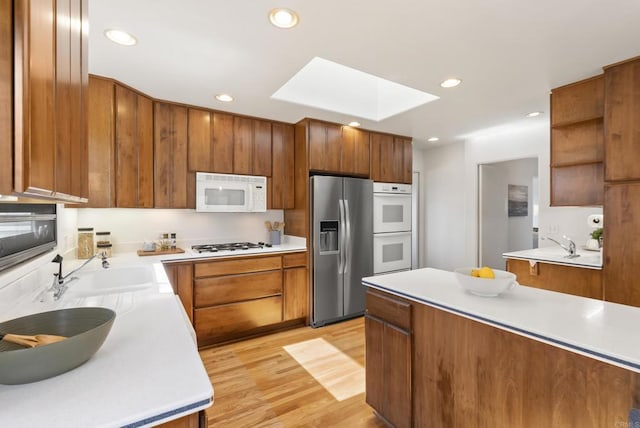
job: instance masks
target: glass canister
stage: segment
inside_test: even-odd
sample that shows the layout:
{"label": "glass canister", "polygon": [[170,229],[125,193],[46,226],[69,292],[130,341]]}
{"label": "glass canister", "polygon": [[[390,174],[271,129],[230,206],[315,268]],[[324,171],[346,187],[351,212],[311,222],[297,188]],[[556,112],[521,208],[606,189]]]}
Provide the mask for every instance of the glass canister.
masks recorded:
{"label": "glass canister", "polygon": [[97,232],[95,233],[96,237],[96,245],[105,244],[111,244],[110,233],[111,232],[105,231],[100,231],[102,232]]}
{"label": "glass canister", "polygon": [[107,258],[111,258],[112,256],[112,244],[110,243],[98,243],[97,246],[96,253],[100,256],[102,256],[103,251],[105,253]]}
{"label": "glass canister", "polygon": [[104,251],[106,253],[106,257],[112,257],[112,244],[110,238],[110,232],[107,231],[95,232],[96,238],[96,253],[101,256]]}
{"label": "glass canister", "polygon": [[77,259],[87,259],[93,256],[94,252],[94,228],[78,228],[77,241]]}

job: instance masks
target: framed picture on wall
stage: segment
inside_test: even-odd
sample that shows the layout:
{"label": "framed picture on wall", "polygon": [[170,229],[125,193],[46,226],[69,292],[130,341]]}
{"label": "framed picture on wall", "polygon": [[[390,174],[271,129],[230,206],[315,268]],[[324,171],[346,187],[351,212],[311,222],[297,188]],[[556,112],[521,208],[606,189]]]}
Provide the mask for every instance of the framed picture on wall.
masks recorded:
{"label": "framed picture on wall", "polygon": [[513,217],[528,216],[528,186],[522,185],[516,185],[508,184],[508,216]]}

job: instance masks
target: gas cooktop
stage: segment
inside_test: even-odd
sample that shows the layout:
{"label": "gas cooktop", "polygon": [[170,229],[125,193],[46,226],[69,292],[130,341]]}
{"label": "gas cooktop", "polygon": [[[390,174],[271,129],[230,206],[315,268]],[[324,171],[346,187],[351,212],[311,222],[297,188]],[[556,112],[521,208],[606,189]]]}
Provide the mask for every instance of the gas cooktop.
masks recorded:
{"label": "gas cooktop", "polygon": [[199,253],[207,252],[230,251],[254,249],[267,247],[271,247],[272,245],[268,243],[260,242],[256,243],[246,242],[242,242],[238,243],[233,243],[211,244],[194,245],[191,248]]}

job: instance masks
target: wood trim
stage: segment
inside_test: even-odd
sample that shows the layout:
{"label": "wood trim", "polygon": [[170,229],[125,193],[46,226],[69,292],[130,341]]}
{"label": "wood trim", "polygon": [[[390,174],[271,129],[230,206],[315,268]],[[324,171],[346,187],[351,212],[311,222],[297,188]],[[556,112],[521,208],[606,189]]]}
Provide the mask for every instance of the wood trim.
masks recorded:
{"label": "wood trim", "polygon": [[[347,126],[340,123],[332,122],[320,119],[313,118],[309,117],[305,117],[300,120],[296,123],[302,123],[306,121],[312,121],[326,124],[330,125]],[[414,138],[412,137],[397,134],[393,134],[386,132],[381,132],[367,129],[363,128],[356,128],[359,130],[371,132],[374,132],[378,134],[387,135],[392,137],[396,137],[404,139],[412,140]]]}
{"label": "wood trim", "polygon": [[567,121],[561,122],[551,125],[551,129],[558,129],[570,126],[586,124],[592,122],[603,122],[605,118],[601,115],[597,115],[579,120],[571,121]]}
{"label": "wood trim", "polygon": [[636,56],[631,58],[611,64],[604,66],[603,69],[604,70],[606,71],[607,69],[618,66],[624,64],[640,60],[640,56]]}
{"label": "wood trim", "polygon": [[13,132],[13,1],[9,0],[0,0],[0,194],[9,194],[13,192],[13,141],[14,137]]}
{"label": "wood trim", "polygon": [[578,86],[590,81],[601,79],[603,77],[602,73],[597,75],[583,79],[560,86],[553,88],[552,91],[560,89],[564,89],[569,88],[573,86]]}
{"label": "wood trim", "polygon": [[98,75],[90,74],[91,77],[111,81],[150,99],[155,102],[175,105],[176,106],[185,107],[189,109],[206,110],[210,112],[222,114],[230,114],[236,117],[240,117],[249,119],[266,120],[272,123],[280,123],[286,125],[291,125],[291,123],[276,120],[266,119],[263,117],[252,116],[226,111],[213,109],[203,106],[177,102],[159,98],[156,98],[133,87],[116,79],[109,77]]}
{"label": "wood trim", "polygon": [[579,166],[588,165],[601,164],[604,162],[601,160],[597,160],[595,161],[576,162],[566,163],[551,163],[550,166],[552,168],[559,168],[566,167]]}

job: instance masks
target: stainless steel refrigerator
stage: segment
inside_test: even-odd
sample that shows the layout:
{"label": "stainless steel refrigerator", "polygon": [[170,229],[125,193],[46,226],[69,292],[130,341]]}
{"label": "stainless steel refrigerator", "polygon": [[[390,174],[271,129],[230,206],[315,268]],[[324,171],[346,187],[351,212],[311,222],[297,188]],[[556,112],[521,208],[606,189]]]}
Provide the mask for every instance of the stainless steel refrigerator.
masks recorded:
{"label": "stainless steel refrigerator", "polygon": [[373,276],[373,184],[372,180],[345,177],[313,176],[310,181],[311,239],[311,247],[313,251],[311,280],[312,284],[312,301],[311,326],[317,327],[333,322],[363,314],[365,307],[365,288],[361,282],[362,277]]}

